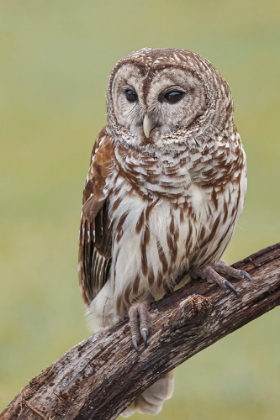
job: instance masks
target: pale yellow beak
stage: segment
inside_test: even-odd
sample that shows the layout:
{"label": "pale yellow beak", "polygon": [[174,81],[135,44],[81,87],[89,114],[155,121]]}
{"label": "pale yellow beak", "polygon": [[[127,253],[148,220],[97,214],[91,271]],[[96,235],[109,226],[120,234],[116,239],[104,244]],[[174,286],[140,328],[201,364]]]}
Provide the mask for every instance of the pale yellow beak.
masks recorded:
{"label": "pale yellow beak", "polygon": [[143,122],[143,130],[146,137],[147,138],[149,138],[151,130],[153,129],[153,124],[147,115],[145,115]]}

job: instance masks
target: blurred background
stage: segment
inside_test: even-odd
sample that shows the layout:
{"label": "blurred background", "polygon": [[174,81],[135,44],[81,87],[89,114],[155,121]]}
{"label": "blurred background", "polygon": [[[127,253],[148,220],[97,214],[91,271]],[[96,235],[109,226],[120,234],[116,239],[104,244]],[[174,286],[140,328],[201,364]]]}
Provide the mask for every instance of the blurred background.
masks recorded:
{"label": "blurred background", "polygon": [[[95,137],[106,122],[105,95],[109,74],[116,61],[131,51],[147,46],[184,48],[193,50],[208,58],[219,70],[231,86],[235,104],[235,120],[242,137],[248,160],[248,192],[244,212],[225,256],[227,262],[232,263],[278,241],[280,229],[279,166],[280,145],[278,128],[280,104],[280,2],[271,0],[197,1],[121,0],[46,1],[40,0],[0,0],[1,133],[0,176],[1,192],[0,275],[1,287],[0,320],[0,412],[30,379],[61,356],[68,349],[89,335],[84,320],[84,307],[80,297],[77,279],[77,239],[83,186]],[[279,420],[280,401],[279,308],[264,316],[200,353],[176,370],[176,386],[174,398],[166,403],[158,419],[227,420]],[[148,417],[135,415],[134,420]]]}

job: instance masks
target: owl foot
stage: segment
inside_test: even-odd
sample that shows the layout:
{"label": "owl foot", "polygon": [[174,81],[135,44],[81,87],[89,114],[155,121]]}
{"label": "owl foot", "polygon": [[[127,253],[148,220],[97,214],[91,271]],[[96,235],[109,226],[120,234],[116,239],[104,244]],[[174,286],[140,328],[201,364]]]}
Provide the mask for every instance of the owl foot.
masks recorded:
{"label": "owl foot", "polygon": [[129,321],[130,325],[132,342],[134,347],[137,352],[139,351],[138,344],[141,334],[145,347],[147,347],[148,330],[150,318],[149,305],[152,299],[148,299],[143,302],[133,304],[129,309],[128,313],[129,317]]}
{"label": "owl foot", "polygon": [[236,290],[232,284],[222,276],[220,274],[229,276],[233,277],[237,279],[244,279],[245,277],[251,281],[253,280],[250,275],[246,271],[242,270],[235,269],[227,265],[222,261],[218,261],[202,268],[194,268],[192,271],[196,276],[216,283],[223,288],[227,288],[236,295],[238,294]]}

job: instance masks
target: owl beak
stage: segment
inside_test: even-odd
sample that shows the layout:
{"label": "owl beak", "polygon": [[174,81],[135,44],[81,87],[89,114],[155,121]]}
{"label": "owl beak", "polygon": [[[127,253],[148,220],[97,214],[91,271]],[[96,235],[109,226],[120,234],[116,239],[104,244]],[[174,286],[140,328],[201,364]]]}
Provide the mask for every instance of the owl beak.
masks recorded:
{"label": "owl beak", "polygon": [[151,130],[155,127],[154,126],[152,122],[146,114],[143,121],[143,130],[146,137],[147,138],[149,138]]}

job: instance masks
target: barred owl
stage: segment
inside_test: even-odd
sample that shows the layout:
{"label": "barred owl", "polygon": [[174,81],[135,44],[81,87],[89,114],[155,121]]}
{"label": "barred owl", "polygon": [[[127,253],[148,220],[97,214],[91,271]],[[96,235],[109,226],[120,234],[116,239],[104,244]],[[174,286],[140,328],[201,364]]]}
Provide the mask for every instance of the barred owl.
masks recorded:
{"label": "barred owl", "polygon": [[[92,319],[97,319],[101,327],[112,325],[128,315],[130,322],[132,342],[137,352],[142,341],[147,346],[149,323],[149,304],[198,277],[212,281],[236,293],[232,284],[225,279],[228,274],[239,279],[250,276],[245,272],[228,267],[220,259],[231,238],[236,223],[242,211],[246,189],[246,168],[245,155],[240,138],[233,121],[233,104],[228,84],[210,62],[196,53],[186,50],[145,48],[128,55],[117,63],[111,73],[107,96],[107,124],[100,133],[94,145],[89,169],[84,190],[79,242],[79,278],[82,295]],[[173,377],[171,372],[160,379],[134,401],[123,414],[125,418],[135,411],[156,415],[161,409],[164,401],[172,396],[173,388]],[[182,278],[182,273],[189,274]]]}

